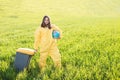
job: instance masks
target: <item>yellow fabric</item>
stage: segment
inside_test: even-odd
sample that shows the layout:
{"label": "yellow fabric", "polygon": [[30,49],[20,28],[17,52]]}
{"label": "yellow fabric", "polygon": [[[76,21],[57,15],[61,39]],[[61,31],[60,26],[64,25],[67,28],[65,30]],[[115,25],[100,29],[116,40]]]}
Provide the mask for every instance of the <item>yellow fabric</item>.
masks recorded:
{"label": "yellow fabric", "polygon": [[60,39],[62,36],[62,30],[58,27],[54,25],[50,25],[53,27],[50,29],[46,28],[48,27],[44,28],[40,27],[36,30],[35,35],[34,49],[38,50],[38,47],[40,47],[40,61],[39,66],[41,67],[45,67],[46,61],[46,59],[48,55],[51,56],[51,57],[53,60],[55,66],[57,67],[61,67],[61,56],[59,52],[59,49],[57,47],[57,39],[53,39],[52,36],[52,31],[54,30],[58,30],[60,33]]}
{"label": "yellow fabric", "polygon": [[25,54],[32,55],[34,55],[34,50],[33,49],[25,48],[18,48],[17,51],[18,52]]}

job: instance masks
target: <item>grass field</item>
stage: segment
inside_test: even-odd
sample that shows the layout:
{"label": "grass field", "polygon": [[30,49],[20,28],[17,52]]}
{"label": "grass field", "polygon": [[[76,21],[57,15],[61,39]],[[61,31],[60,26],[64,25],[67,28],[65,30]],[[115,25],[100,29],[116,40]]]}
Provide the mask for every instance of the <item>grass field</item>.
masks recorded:
{"label": "grass field", "polygon": [[[0,0],[0,80],[120,80],[120,1],[118,0],[99,0],[101,1],[93,0],[63,0],[59,1],[53,0],[12,0]],[[63,31],[63,33],[64,37],[60,40],[58,42],[58,47],[60,50],[62,62],[62,69],[58,70],[53,67],[53,63],[50,57],[49,58],[48,56],[46,69],[44,73],[40,73],[39,70],[38,63],[40,55],[40,53],[39,52],[34,55],[31,60],[28,70],[24,70],[23,72],[19,73],[15,71],[13,66],[16,53],[16,49],[17,49],[21,47],[33,48],[34,38],[34,33],[36,29],[40,25],[42,18],[45,15],[49,15],[53,24],[55,24],[60,27]]]}

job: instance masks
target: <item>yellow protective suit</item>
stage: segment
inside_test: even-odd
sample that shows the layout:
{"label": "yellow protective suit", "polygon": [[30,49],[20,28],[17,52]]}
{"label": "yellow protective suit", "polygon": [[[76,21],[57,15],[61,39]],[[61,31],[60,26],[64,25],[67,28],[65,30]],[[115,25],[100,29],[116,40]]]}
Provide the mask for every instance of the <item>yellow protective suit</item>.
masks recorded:
{"label": "yellow protective suit", "polygon": [[60,33],[60,39],[62,36],[62,30],[58,27],[54,25],[51,25],[52,28],[50,29],[46,28],[48,27],[44,28],[40,27],[36,30],[35,35],[34,49],[38,50],[38,47],[40,47],[40,59],[39,66],[40,68],[44,68],[46,64],[46,60],[48,55],[52,58],[54,63],[55,67],[59,67],[60,69],[61,65],[61,56],[59,52],[59,49],[57,47],[57,39],[53,39],[52,36],[52,31],[54,30],[58,30]]}

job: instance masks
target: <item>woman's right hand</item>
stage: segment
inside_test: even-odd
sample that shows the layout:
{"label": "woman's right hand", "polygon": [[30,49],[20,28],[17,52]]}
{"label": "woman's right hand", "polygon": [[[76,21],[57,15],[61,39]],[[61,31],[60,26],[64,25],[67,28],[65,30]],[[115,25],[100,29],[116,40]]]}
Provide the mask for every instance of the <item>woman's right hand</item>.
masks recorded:
{"label": "woman's right hand", "polygon": [[38,50],[34,50],[34,53],[38,52],[36,51]]}

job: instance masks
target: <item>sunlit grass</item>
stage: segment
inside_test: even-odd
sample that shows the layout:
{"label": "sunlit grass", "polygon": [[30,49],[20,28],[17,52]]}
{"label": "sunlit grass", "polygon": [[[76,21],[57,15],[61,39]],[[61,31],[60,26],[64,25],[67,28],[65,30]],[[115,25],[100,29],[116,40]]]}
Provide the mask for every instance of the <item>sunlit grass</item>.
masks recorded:
{"label": "sunlit grass", "polygon": [[[94,80],[98,80],[98,79],[102,80],[106,79],[111,80],[111,79],[115,80],[119,80],[120,78],[120,49],[119,51],[120,45],[120,20],[119,16],[120,12],[119,10],[120,4],[119,6],[120,2],[119,0],[102,0],[98,1],[94,0],[63,0],[59,1],[53,0],[47,1],[49,0],[11,0],[13,1],[7,0],[0,0],[0,80],[56,80],[77,80],[81,79],[83,80],[87,79]],[[58,42],[59,47],[62,58],[62,69],[58,70],[53,67],[53,63],[50,57],[49,58],[48,56],[46,69],[44,73],[40,73],[38,65],[40,53],[39,52],[32,57],[28,70],[24,70],[23,72],[19,73],[16,72],[13,67],[16,53],[16,49],[22,47],[33,48],[34,38],[34,32],[39,25],[40,25],[42,18],[45,15],[49,15],[51,19],[52,23],[53,23],[59,26],[63,31],[63,35],[64,37],[60,40]]]}

